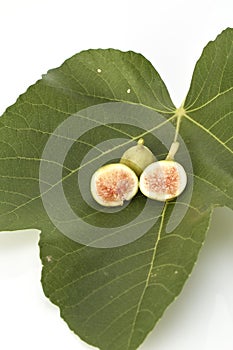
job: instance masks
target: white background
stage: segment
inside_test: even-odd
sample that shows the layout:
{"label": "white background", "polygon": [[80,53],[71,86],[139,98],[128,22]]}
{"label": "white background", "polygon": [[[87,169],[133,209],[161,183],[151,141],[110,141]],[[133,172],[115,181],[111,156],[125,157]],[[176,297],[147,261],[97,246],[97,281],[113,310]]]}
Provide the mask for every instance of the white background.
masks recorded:
{"label": "white background", "polygon": [[[204,46],[225,28],[233,24],[233,6],[231,0],[206,0],[198,1],[166,0],[154,1],[144,0],[92,1],[14,0],[0,1],[0,115],[23,92],[49,69],[60,65],[65,59],[82,50],[92,48],[115,48],[140,52],[151,61],[164,80],[178,108],[187,93],[195,63],[199,57]],[[217,208],[204,246],[196,266],[180,297],[169,308],[162,319],[140,349],[145,350],[198,350],[233,350],[233,216],[231,210]],[[70,331],[65,323],[59,316],[58,308],[51,304],[43,294],[40,282],[41,267],[37,242],[40,234],[36,231],[0,234],[0,348],[6,350],[20,349],[29,350],[50,349],[87,350],[92,348],[84,343]]]}

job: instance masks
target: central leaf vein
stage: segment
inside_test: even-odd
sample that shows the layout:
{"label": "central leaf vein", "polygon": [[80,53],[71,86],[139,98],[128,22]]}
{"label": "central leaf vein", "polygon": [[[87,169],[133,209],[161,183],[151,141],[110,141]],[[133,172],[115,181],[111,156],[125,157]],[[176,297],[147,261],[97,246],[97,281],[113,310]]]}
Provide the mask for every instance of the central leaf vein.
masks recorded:
{"label": "central leaf vein", "polygon": [[157,237],[156,238],[152,256],[150,266],[149,264],[149,268],[145,285],[138,303],[138,307],[137,307],[134,319],[132,325],[130,335],[129,334],[128,347],[126,348],[130,349],[130,347],[132,340],[136,323],[138,315],[140,311],[141,306],[144,298],[144,296],[149,285],[149,281],[151,276],[154,265],[155,260],[156,256],[157,250],[158,245],[161,238],[161,235],[165,218],[165,215],[167,207],[167,203],[165,203],[162,214],[161,219],[160,225]]}

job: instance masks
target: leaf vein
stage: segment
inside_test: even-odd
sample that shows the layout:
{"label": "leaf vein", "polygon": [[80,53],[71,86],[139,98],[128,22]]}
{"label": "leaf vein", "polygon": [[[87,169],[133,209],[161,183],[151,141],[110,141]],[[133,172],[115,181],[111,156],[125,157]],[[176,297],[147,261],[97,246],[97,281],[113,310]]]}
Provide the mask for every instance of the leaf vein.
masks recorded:
{"label": "leaf vein", "polygon": [[150,265],[149,264],[149,268],[145,285],[138,303],[138,306],[135,315],[132,325],[131,330],[129,337],[128,344],[127,348],[130,349],[130,346],[132,339],[134,331],[134,326],[135,328],[137,318],[140,310],[145,293],[149,285],[149,282],[151,274],[156,256],[156,255],[158,244],[161,238],[161,234],[164,222],[167,205],[167,203],[166,202],[162,213],[161,221],[159,229],[158,234],[155,240],[155,244],[153,250],[153,252]]}
{"label": "leaf vein", "polygon": [[[150,264],[144,264],[134,269],[129,271],[126,273],[119,275],[115,278],[105,283],[99,287],[93,290],[83,298],[79,300],[79,302],[75,304],[70,305],[69,308],[75,308],[79,306],[85,301],[107,286],[108,286],[118,281],[127,276],[148,266]],[[59,288],[54,290],[50,295],[51,296],[59,290],[60,291],[61,291],[70,286],[76,283],[80,279],[75,279],[75,280],[67,284],[63,285],[63,287]]]}
{"label": "leaf vein", "polygon": [[203,130],[210,136],[213,138],[222,146],[232,154],[233,154],[233,151],[222,141],[214,134],[208,129],[207,129],[202,125],[192,118],[186,114],[185,113],[185,117],[189,120],[194,124],[196,125]]}

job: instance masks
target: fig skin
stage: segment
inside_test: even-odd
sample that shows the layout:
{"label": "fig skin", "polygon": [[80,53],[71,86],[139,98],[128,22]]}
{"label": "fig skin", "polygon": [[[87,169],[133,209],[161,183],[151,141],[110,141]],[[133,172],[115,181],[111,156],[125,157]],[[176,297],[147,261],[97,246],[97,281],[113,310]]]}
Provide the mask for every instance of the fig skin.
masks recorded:
{"label": "fig skin", "polygon": [[171,200],[179,196],[184,190],[186,186],[187,182],[187,176],[185,171],[181,164],[175,161],[171,160],[162,160],[151,164],[147,167],[145,169],[141,175],[139,183],[139,187],[142,193],[147,197],[154,200],[161,201]]}
{"label": "fig skin", "polygon": [[133,198],[136,194],[138,190],[138,179],[134,171],[127,166],[123,164],[117,163],[106,165],[98,169],[93,175],[91,181],[91,191],[92,195],[96,202],[103,206],[109,207],[122,206],[124,202],[129,200]]}
{"label": "fig skin", "polygon": [[156,161],[156,157],[154,155],[148,147],[144,146],[144,140],[140,138],[137,145],[132,147],[125,151],[121,158],[120,163],[124,164],[131,168],[136,174],[138,176],[140,176],[144,169],[150,164]]}

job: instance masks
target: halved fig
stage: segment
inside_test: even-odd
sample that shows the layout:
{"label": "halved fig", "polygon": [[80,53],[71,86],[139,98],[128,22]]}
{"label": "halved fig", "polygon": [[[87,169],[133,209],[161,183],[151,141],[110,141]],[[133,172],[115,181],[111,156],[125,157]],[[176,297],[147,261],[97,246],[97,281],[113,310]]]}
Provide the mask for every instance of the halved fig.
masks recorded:
{"label": "halved fig", "polygon": [[125,151],[122,157],[121,158],[120,163],[127,165],[129,167],[139,176],[148,165],[154,162],[155,162],[156,159],[154,155],[148,147],[144,146],[144,141],[141,137],[139,140],[137,145],[132,147]]}
{"label": "halved fig", "polygon": [[186,186],[187,182],[187,176],[185,171],[183,167],[178,163],[174,161],[163,160],[161,161],[155,162],[146,167],[142,174],[140,178],[139,186],[142,193],[149,198],[160,201],[164,201],[172,199],[180,195],[184,190]]}
{"label": "halved fig", "polygon": [[111,207],[123,205],[124,201],[128,201],[134,197],[138,190],[138,179],[134,171],[124,164],[117,163],[115,164],[109,164],[102,167],[97,170],[93,175],[91,181],[91,192],[93,197],[99,204],[103,206],[107,206]]}

